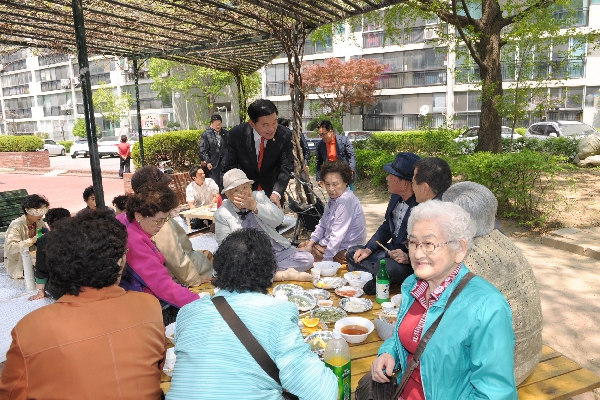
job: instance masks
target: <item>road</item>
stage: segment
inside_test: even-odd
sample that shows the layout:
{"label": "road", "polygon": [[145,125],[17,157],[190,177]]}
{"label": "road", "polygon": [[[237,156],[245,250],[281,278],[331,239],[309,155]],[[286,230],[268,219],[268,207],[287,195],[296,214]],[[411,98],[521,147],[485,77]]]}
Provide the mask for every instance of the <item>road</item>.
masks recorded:
{"label": "road", "polygon": [[[85,158],[81,156],[73,159],[69,155],[65,156],[50,156],[50,162],[51,168],[61,170],[76,170],[91,171],[90,162],[90,158]],[[100,167],[102,171],[119,171],[119,157],[104,157],[100,159]],[[132,171],[133,173],[133,163],[131,163]]]}

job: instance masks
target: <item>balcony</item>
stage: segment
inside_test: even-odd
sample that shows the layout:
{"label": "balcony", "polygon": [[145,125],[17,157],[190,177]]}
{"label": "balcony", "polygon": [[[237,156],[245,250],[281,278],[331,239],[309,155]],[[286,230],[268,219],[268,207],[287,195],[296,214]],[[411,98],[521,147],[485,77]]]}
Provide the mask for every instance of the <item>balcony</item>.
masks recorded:
{"label": "balcony", "polygon": [[10,72],[14,71],[23,70],[27,68],[26,61],[25,59],[21,60],[13,61],[6,62],[0,71],[1,72]]}
{"label": "balcony", "polygon": [[[147,80],[151,79],[151,78],[148,71],[138,71],[138,80]],[[124,75],[127,82],[133,82],[135,78],[133,72],[126,72],[122,75]]]}
{"label": "balcony", "polygon": [[38,57],[38,61],[40,66],[45,66],[55,64],[63,63],[69,61],[69,56],[65,54],[54,54],[50,55],[46,55],[40,56]]}
{"label": "balcony", "polygon": [[26,108],[22,109],[17,109],[11,110],[7,109],[6,112],[6,121],[11,121],[9,120],[17,119],[32,118],[32,113],[31,108]]}
{"label": "balcony", "polygon": [[29,94],[30,92],[29,84],[25,84],[23,85],[15,86],[11,87],[7,87],[3,88],[3,96],[13,96],[25,94]]}
{"label": "balcony", "polygon": [[418,87],[427,86],[446,85],[446,69],[439,69],[439,70],[407,72],[381,75],[380,79],[376,84],[376,89],[396,89],[408,87]]}
{"label": "balcony", "polygon": [[426,37],[426,31],[424,27],[405,28],[403,31],[393,38],[385,36],[383,31],[369,32],[363,32],[363,48],[367,48],[382,47],[397,44],[399,45],[415,43],[420,43],[434,38],[433,31],[428,29],[428,32],[431,37]]}
{"label": "balcony", "polygon": [[553,12],[553,16],[556,21],[558,21],[561,26],[565,28],[570,27],[575,27],[586,26],[588,23],[588,7],[581,7],[583,8],[567,10],[561,8]]}
{"label": "balcony", "polygon": [[111,84],[110,73],[102,73],[100,74],[91,75],[90,77],[90,81],[92,86],[99,85],[101,81],[102,82],[107,84]]}
{"label": "balcony", "polygon": [[266,85],[266,93],[267,97],[274,96],[290,95],[289,94],[289,84],[286,82],[267,82]]}
{"label": "balcony", "polygon": [[70,108],[59,106],[53,106],[48,108],[44,106],[44,117],[55,116],[73,115],[72,114],[72,108]]}
{"label": "balcony", "polygon": [[63,90],[70,89],[71,87],[71,83],[70,79],[59,79],[57,80],[41,82],[41,91],[43,92],[59,90]]}

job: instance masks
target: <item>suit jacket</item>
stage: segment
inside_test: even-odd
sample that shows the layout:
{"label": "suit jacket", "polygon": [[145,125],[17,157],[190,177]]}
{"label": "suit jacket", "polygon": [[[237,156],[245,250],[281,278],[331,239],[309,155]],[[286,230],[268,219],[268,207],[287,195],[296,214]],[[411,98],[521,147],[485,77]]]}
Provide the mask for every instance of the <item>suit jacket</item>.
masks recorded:
{"label": "suit jacket", "polygon": [[77,296],[64,294],[57,302],[34,311],[22,318],[12,331],[12,342],[0,384],[0,399],[161,399],[161,369],[165,353],[165,339],[161,308],[157,299],[145,293],[127,292],[114,285],[100,289],[86,288]]}
{"label": "suit jacket", "polygon": [[259,172],[252,128],[248,122],[233,127],[229,133],[228,145],[223,168],[223,173],[235,168],[239,168],[246,174],[247,178],[254,181],[251,189],[256,190],[259,184],[268,198],[274,190],[282,196],[288,185],[294,166],[294,161],[290,131],[279,124],[274,138],[265,142],[265,151],[262,166]]}
{"label": "suit jacket", "polygon": [[[283,222],[284,215],[283,211],[270,201],[270,199],[261,191],[256,191],[252,194],[258,205],[258,214],[255,216],[262,230],[285,248],[291,247],[290,241],[278,233],[275,228]],[[236,212],[239,211],[230,200],[225,200],[220,208],[218,208],[214,215],[215,221],[215,230],[216,240],[219,245],[232,231],[242,229],[240,217]]]}
{"label": "suit jacket", "polygon": [[208,128],[202,134],[200,142],[200,161],[206,161],[207,163],[211,163],[213,168],[218,168],[222,163],[227,147],[229,132],[223,128],[221,130],[221,142],[219,147],[217,144],[217,132],[212,128]]}
{"label": "suit jacket", "polygon": [[[411,209],[418,204],[414,195],[407,200],[405,202],[409,208],[404,217],[397,236],[392,235],[395,229],[392,213],[393,210],[398,203],[404,201],[400,195],[393,194],[388,205],[385,215],[385,220],[369,241],[365,247],[369,249],[374,253],[380,249],[379,245],[375,242],[378,241],[391,250],[400,249],[406,253],[408,252],[407,248],[402,242],[406,239],[407,231],[407,224]],[[391,239],[391,241],[387,246],[386,244]]]}
{"label": "suit jacket", "polygon": [[[352,144],[346,136],[336,135],[336,151],[338,160],[345,162],[350,166],[353,172],[355,172],[356,164],[356,156]],[[317,144],[316,155],[316,178],[318,182],[320,179],[320,169],[323,164],[328,161],[326,143],[322,140]]]}

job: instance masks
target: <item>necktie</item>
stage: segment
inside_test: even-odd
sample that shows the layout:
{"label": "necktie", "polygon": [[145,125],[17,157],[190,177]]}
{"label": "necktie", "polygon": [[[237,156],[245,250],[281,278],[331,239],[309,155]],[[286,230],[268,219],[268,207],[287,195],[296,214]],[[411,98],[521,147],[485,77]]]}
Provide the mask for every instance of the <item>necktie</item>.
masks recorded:
{"label": "necktie", "polygon": [[[265,138],[261,136],[261,142],[258,160],[258,167],[259,173],[261,168],[264,154],[265,146]],[[258,191],[262,190],[260,183],[259,184],[257,188]]]}

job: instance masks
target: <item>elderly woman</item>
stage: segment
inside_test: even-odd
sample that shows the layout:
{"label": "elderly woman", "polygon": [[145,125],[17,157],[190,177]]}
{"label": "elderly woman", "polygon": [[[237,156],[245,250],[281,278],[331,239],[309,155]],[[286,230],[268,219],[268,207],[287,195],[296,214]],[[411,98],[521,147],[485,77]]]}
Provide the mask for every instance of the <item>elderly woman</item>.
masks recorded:
{"label": "elderly woman", "polygon": [[311,252],[316,261],[336,261],[340,263],[345,263],[347,249],[353,246],[362,246],[366,240],[366,222],[363,210],[359,200],[349,188],[353,175],[352,170],[348,164],[339,160],[325,163],[321,168],[320,175],[330,199],[325,207],[323,215],[314,231],[311,235],[311,239],[300,244],[299,247]]}
{"label": "elderly woman", "polygon": [[459,205],[469,213],[477,228],[472,247],[464,262],[471,271],[492,283],[506,298],[512,309],[513,327],[516,338],[514,360],[516,383],[520,383],[534,371],[541,357],[543,320],[537,282],[531,267],[522,253],[509,238],[494,228],[497,208],[497,201],[493,193],[483,185],[473,182],[460,182],[450,187],[443,195],[443,201],[449,201]]}
{"label": "elderly woman", "polygon": [[49,202],[45,197],[35,194],[26,197],[22,205],[23,215],[11,222],[6,232],[4,247],[4,262],[7,273],[14,279],[19,279],[24,277],[23,263],[21,255],[21,251],[25,249],[36,250],[35,246],[38,236],[38,230],[48,231],[42,219],[48,210]]}
{"label": "elderly woman", "polygon": [[219,400],[239,399],[282,400],[282,387],[303,399],[333,400],[337,398],[338,389],[336,377],[318,358],[303,341],[298,325],[298,311],[292,303],[273,298],[267,292],[278,266],[271,250],[270,238],[263,232],[252,229],[243,229],[234,231],[224,239],[215,254],[214,263],[216,274],[214,285],[220,289],[216,295],[224,298],[275,363],[279,371],[280,385],[263,370],[242,344],[217,310],[210,298],[206,297],[183,308],[178,316],[175,336],[177,361],[173,373],[170,390],[167,395],[167,400],[188,399],[204,399]]}
{"label": "elderly woman", "polygon": [[[479,277],[474,277],[446,310],[437,329],[424,349],[418,366],[412,373],[401,395],[401,399],[452,399],[485,398],[498,400],[518,399],[513,369],[514,346],[515,340],[513,331],[510,307],[500,292],[490,283]],[[408,222],[408,245],[409,255],[414,272],[402,285],[402,300],[398,316],[398,322],[394,335],[383,343],[379,350],[379,355],[371,365],[371,373],[374,381],[387,382],[394,369],[398,367],[405,371],[423,335],[443,311],[450,296],[464,276],[469,272],[463,261],[476,229],[467,212],[455,204],[431,200],[414,207]]]}
{"label": "elderly woman", "polygon": [[199,298],[197,294],[190,291],[185,287],[173,281],[165,265],[165,258],[156,247],[151,238],[158,233],[169,218],[169,212],[179,204],[176,194],[166,185],[159,183],[152,183],[141,186],[137,192],[129,197],[126,206],[126,212],[115,217],[127,228],[128,236],[127,244],[129,251],[127,258],[127,266],[123,273],[121,285],[124,289],[146,292],[152,294],[160,300],[162,305],[165,324],[173,322],[179,308]]}
{"label": "elderly woman", "polygon": [[238,169],[232,169],[223,175],[224,193],[228,198],[214,214],[216,239],[219,244],[233,231],[244,228],[252,228],[266,233],[270,240],[279,270],[288,272],[292,274],[277,274],[276,280],[294,279],[303,280],[310,280],[310,274],[297,274],[298,271],[303,272],[312,267],[313,257],[309,252],[299,250],[291,246],[290,242],[274,229],[283,222],[284,215],[282,210],[272,203],[263,191],[252,191],[251,185],[253,181],[248,179],[244,172]]}
{"label": "elderly woman", "polygon": [[37,309],[21,319],[12,331],[12,342],[0,383],[0,399],[81,399],[88,398],[107,399],[128,398],[156,400],[161,398],[161,365],[165,354],[164,331],[160,306],[154,297],[142,293],[126,292],[118,286],[126,251],[127,232],[110,211],[88,211],[63,220],[49,233],[47,247],[47,262],[52,286],[61,296],[56,303]]}

